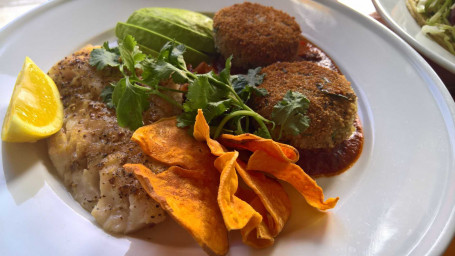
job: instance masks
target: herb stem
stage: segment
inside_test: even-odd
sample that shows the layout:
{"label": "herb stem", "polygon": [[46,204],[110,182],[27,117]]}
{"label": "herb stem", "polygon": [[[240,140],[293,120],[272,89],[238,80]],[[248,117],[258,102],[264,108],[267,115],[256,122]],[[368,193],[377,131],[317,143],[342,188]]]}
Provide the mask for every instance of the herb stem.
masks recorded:
{"label": "herb stem", "polygon": [[[220,137],[219,136],[224,126],[231,118],[238,116],[249,116],[253,117],[264,131],[269,139],[271,136],[264,122],[264,118],[255,112],[248,110],[239,110],[234,112],[233,112],[228,115],[224,117],[218,126],[214,134],[214,138]],[[266,119],[265,119],[265,120],[269,121]]]}
{"label": "herb stem", "polygon": [[160,90],[165,91],[169,91],[181,93],[186,93],[186,91],[184,91],[176,89],[168,88],[163,86],[159,86],[158,84],[157,88]]}
{"label": "herb stem", "polygon": [[157,90],[156,90],[152,93],[162,98],[174,106],[178,107],[179,109],[183,109],[183,106],[167,95],[162,93]]}

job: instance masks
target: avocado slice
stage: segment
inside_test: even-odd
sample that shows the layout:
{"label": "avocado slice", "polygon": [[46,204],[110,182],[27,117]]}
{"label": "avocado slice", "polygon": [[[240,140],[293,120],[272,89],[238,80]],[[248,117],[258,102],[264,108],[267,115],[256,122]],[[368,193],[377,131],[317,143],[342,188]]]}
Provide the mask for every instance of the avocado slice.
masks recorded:
{"label": "avocado slice", "polygon": [[144,8],[134,12],[129,18],[126,23],[136,25],[169,37],[197,50],[211,55],[216,53],[212,32],[213,23],[211,19],[204,15],[186,10],[167,8]]}
{"label": "avocado slice", "polygon": [[143,8],[136,11],[131,15],[139,14],[144,15],[149,15],[162,18],[163,19],[174,23],[205,35],[213,37],[213,22],[212,18],[200,13],[184,9],[170,8],[153,7],[151,8]]}
{"label": "avocado slice", "polygon": [[[168,37],[158,33],[136,25],[120,22],[118,22],[116,26],[116,36],[121,40],[128,34],[133,36],[142,48],[151,50],[159,52],[164,44],[169,41],[174,41],[178,44],[181,44],[181,42],[172,39]],[[197,65],[203,61],[210,62],[211,57],[192,48],[193,47],[186,46],[186,50],[184,54],[185,61],[193,65]]]}

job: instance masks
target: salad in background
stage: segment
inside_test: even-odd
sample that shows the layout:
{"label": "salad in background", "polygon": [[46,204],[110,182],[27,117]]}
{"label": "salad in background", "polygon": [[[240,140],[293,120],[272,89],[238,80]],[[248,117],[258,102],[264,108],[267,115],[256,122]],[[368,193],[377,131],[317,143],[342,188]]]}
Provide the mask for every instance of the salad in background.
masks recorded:
{"label": "salad in background", "polygon": [[420,26],[422,26],[422,31],[424,34],[429,36],[435,41],[450,52],[455,55],[455,0],[406,0],[406,5],[411,14]]}

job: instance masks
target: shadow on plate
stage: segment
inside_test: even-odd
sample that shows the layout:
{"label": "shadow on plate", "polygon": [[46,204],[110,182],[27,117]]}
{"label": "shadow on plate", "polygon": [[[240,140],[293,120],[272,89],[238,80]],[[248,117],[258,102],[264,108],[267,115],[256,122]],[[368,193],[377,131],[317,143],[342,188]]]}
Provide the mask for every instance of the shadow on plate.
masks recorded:
{"label": "shadow on plate", "polygon": [[39,168],[40,164],[45,166],[47,170],[51,170],[53,168],[48,158],[46,142],[44,141],[40,141],[35,143],[2,143],[2,160],[4,173],[7,187],[16,204],[19,205],[35,195],[43,187],[45,177],[42,172],[44,168]]}
{"label": "shadow on plate", "polygon": [[[318,243],[322,241],[324,237],[326,229],[330,222],[330,213],[326,213],[315,209],[306,203],[305,199],[296,191],[291,186],[285,185],[285,188],[289,195],[291,200],[293,209],[289,220],[282,232],[276,238],[274,246],[264,249],[254,249],[242,243],[241,235],[239,231],[231,231],[229,234],[230,252],[234,255],[237,250],[243,252],[247,251],[249,255],[267,255],[273,252],[277,248],[276,244],[291,238],[291,236],[293,240],[297,239],[311,243]],[[205,255],[204,251],[197,244],[188,232],[169,217],[166,221],[153,227],[143,229],[126,237],[131,242],[126,256],[155,255]]]}

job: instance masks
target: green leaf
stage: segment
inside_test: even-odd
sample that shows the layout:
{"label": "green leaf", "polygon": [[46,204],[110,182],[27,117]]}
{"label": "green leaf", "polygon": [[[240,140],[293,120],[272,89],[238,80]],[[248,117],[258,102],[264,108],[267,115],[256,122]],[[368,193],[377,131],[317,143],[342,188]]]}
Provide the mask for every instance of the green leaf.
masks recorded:
{"label": "green leaf", "polygon": [[106,103],[107,107],[109,108],[113,108],[115,107],[112,100],[112,96],[114,89],[114,85],[110,84],[112,85],[109,85],[104,88],[103,89],[100,95],[100,96],[104,103]]}
{"label": "green leaf", "polygon": [[186,70],[186,64],[184,60],[183,55],[186,49],[185,45],[181,44],[179,45],[174,45],[171,52],[169,56],[169,62],[173,65],[182,69]]}
{"label": "green leaf", "polygon": [[119,45],[119,49],[120,53],[123,63],[124,67],[125,65],[134,77],[135,75],[135,69],[138,68],[142,68],[141,64],[140,62],[144,60],[147,56],[141,52],[134,38],[130,35],[126,35],[125,37]]}
{"label": "green leaf", "polygon": [[262,128],[258,128],[254,133],[254,134],[263,138],[269,139],[270,137],[268,131],[267,131]]}
{"label": "green leaf", "polygon": [[232,54],[230,57],[226,59],[225,66],[225,68],[220,72],[219,73],[219,81],[220,81],[227,84],[231,84],[230,77],[231,79],[230,72],[231,66]]}
{"label": "green leaf", "polygon": [[189,85],[187,95],[187,100],[184,104],[184,108],[185,112],[200,109],[204,109],[209,102],[217,102],[224,99],[228,99],[229,92],[226,88],[214,86],[209,81],[209,76],[205,75],[198,75],[196,79]]}
{"label": "green leaf", "polygon": [[309,107],[310,102],[304,95],[298,92],[288,91],[280,102],[277,103],[273,108],[271,118],[276,124],[280,126],[280,130],[278,140],[280,139],[282,135],[289,135],[294,136],[299,134],[306,130],[309,126],[310,120],[306,113]]}
{"label": "green leaf", "polygon": [[184,112],[177,117],[177,127],[183,128],[186,127],[190,126],[190,127],[194,125],[196,116],[197,116],[197,110],[193,110],[195,111],[185,112]]}
{"label": "green leaf", "polygon": [[157,59],[166,61],[172,65],[177,67],[183,70],[186,70],[186,64],[184,60],[183,55],[186,50],[186,46],[182,44],[178,45],[174,42],[167,42],[161,49],[160,51]]}
{"label": "green leaf", "polygon": [[[113,99],[116,103],[116,107],[117,119],[119,126],[123,127],[127,127],[132,130],[135,130],[143,125],[142,114],[149,106],[150,89],[131,83],[128,77],[122,82],[117,84],[113,94]],[[118,94],[116,94],[116,90],[118,90]]]}
{"label": "green leaf", "polygon": [[118,104],[126,89],[126,78],[123,78],[116,83],[115,82],[114,88],[112,94],[112,103],[116,109],[118,106]]}
{"label": "green leaf", "polygon": [[215,102],[210,102],[202,109],[207,122],[209,123],[215,118],[222,115],[230,108],[231,104],[231,99],[226,99],[228,100],[224,100]]}
{"label": "green leaf", "polygon": [[175,83],[185,83],[189,81],[186,71],[184,71],[163,60],[148,60],[143,63],[143,71],[142,75],[144,82],[151,86],[156,85],[160,82],[158,81],[169,79],[171,76]]}
{"label": "green leaf", "polygon": [[248,70],[247,75],[238,75],[232,77],[232,84],[236,92],[244,102],[248,102],[252,94],[262,97],[268,94],[267,90],[264,88],[257,88],[258,85],[262,84],[265,74],[260,74],[261,68],[257,67],[258,68]]}
{"label": "green leaf", "polygon": [[91,51],[90,55],[89,64],[92,66],[96,66],[97,70],[101,70],[105,68],[106,66],[110,66],[115,67],[120,65],[120,56],[118,48],[109,48],[108,42],[105,42],[101,48],[97,48]]}

